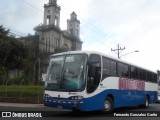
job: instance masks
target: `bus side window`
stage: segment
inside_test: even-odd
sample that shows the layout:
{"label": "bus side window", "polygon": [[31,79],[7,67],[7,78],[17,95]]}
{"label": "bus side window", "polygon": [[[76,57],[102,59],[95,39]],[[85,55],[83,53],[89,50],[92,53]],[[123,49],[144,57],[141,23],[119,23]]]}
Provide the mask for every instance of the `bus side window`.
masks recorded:
{"label": "bus side window", "polygon": [[120,63],[119,61],[118,66],[118,76],[121,77],[121,76],[125,77],[129,77],[129,69],[128,65],[127,65],[123,63]]}
{"label": "bus side window", "polygon": [[125,64],[124,63],[123,69],[123,73],[125,77],[129,77],[129,66]]}
{"label": "bus side window", "polygon": [[115,76],[114,77],[117,76],[116,62],[113,60],[103,57],[103,74],[102,79],[104,79],[110,76],[113,76],[111,77]]}
{"label": "bus side window", "polygon": [[135,78],[135,74],[134,70],[135,72],[135,67],[131,66],[131,69],[130,76],[133,80]]}
{"label": "bus side window", "polygon": [[90,56],[90,59],[88,64],[89,70],[88,68],[88,73],[87,88],[87,92],[90,93],[94,92],[99,85],[101,78],[101,57],[99,55],[93,54]]}
{"label": "bus side window", "polygon": [[116,76],[117,75],[117,71],[116,62],[115,61],[111,61],[111,76]]}
{"label": "bus side window", "polygon": [[118,63],[118,75],[120,78],[123,74],[123,64],[122,63]]}
{"label": "bus side window", "polygon": [[111,74],[111,60],[108,59],[103,57],[103,75],[102,79],[104,79],[110,76]]}

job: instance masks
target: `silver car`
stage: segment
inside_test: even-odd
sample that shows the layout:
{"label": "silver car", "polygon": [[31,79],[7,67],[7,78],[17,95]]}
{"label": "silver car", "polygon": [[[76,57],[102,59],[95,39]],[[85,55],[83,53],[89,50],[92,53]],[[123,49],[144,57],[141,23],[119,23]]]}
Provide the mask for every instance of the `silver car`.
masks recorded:
{"label": "silver car", "polygon": [[158,91],[158,102],[160,102],[160,91]]}

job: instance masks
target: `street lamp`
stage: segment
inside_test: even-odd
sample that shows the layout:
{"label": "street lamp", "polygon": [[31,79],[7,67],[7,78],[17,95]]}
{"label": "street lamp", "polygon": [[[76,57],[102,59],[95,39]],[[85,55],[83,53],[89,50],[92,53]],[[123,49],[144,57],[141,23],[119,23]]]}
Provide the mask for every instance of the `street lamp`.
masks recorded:
{"label": "street lamp", "polygon": [[135,52],[139,52],[139,50],[135,50],[135,51],[130,52],[120,56],[120,58],[127,55]]}

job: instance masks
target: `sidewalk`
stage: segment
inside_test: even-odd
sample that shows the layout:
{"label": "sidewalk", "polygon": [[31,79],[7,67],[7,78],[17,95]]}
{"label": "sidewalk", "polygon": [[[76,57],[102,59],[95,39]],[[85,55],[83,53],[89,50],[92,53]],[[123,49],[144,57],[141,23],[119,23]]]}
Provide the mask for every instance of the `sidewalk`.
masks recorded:
{"label": "sidewalk", "polygon": [[42,104],[32,104],[18,103],[6,103],[0,102],[0,107],[11,107],[24,108],[41,108],[46,107]]}

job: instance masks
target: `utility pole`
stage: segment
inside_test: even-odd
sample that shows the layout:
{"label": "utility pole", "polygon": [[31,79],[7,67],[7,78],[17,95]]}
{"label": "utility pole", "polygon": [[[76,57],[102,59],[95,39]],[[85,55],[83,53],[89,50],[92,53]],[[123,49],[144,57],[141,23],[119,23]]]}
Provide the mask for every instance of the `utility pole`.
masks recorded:
{"label": "utility pole", "polygon": [[[125,50],[125,47],[123,48],[120,47],[118,43],[118,48],[116,49],[112,49],[111,47],[111,51],[113,51],[118,55],[118,58],[120,58],[120,52],[123,50]],[[118,51],[118,53],[116,52],[115,51]]]}

